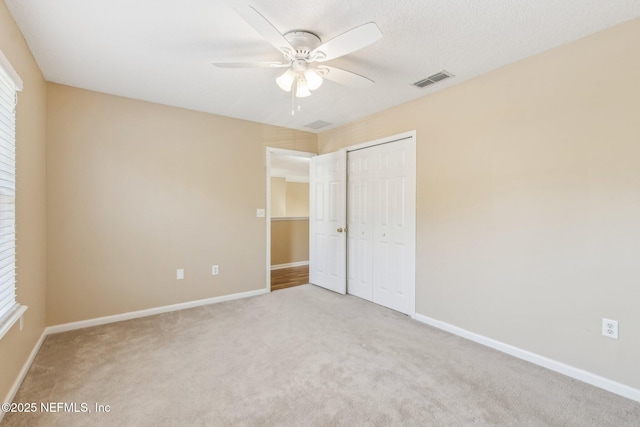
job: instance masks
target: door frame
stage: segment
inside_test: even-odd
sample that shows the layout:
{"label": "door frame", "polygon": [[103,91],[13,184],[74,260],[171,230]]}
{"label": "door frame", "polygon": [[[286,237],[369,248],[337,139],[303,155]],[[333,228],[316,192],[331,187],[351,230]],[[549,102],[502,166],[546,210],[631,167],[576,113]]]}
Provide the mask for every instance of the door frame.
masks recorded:
{"label": "door frame", "polygon": [[309,152],[287,149],[272,147],[266,147],[266,202],[265,217],[266,239],[266,279],[265,288],[267,292],[271,292],[271,158],[273,154],[294,156],[299,157],[309,158],[317,156],[317,154]]}
{"label": "door frame", "polygon": [[379,145],[396,142],[397,141],[412,138],[417,142],[416,137],[416,130],[406,132],[402,133],[362,143],[346,147],[345,149],[347,152],[354,151],[374,146]]}

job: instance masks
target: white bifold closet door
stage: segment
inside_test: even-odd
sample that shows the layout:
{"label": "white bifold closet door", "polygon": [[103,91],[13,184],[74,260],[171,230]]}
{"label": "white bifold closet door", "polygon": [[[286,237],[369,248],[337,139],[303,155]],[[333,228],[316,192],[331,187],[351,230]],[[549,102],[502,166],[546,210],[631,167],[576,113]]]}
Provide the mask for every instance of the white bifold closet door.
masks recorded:
{"label": "white bifold closet door", "polygon": [[415,137],[348,152],[348,190],[347,213],[348,230],[347,283],[348,293],[407,314],[415,313],[415,152]]}

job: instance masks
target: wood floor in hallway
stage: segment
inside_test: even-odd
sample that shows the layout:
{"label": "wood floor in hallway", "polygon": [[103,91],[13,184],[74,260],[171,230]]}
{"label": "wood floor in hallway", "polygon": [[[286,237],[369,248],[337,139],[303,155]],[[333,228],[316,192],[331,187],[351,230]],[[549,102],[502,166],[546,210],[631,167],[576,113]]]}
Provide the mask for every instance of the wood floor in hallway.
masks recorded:
{"label": "wood floor in hallway", "polygon": [[273,291],[292,287],[307,284],[309,283],[309,267],[308,265],[302,266],[271,270],[271,290]]}

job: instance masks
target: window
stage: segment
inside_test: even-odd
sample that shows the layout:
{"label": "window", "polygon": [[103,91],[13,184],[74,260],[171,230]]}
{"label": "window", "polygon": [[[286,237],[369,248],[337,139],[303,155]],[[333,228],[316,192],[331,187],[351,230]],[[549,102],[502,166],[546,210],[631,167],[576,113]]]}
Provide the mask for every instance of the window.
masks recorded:
{"label": "window", "polygon": [[26,310],[26,306],[18,304],[16,300],[16,236],[15,232],[16,162],[16,139],[15,112],[17,101],[17,92],[22,89],[22,82],[2,53],[0,51],[0,338],[4,335]]}

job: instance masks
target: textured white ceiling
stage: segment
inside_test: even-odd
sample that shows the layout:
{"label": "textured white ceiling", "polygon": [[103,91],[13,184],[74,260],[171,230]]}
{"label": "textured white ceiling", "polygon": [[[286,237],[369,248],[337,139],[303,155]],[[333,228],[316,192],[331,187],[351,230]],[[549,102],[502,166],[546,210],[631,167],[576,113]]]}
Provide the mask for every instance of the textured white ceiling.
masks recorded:
{"label": "textured white ceiling", "polygon": [[[308,130],[304,125],[320,119],[333,124],[319,131],[343,124],[458,83],[502,66],[640,16],[640,0],[338,0],[182,0],[5,0],[27,41],[46,79],[53,82],[107,93],[292,128]],[[355,53],[327,63],[367,76],[377,83],[370,89],[349,88],[327,80],[311,97],[300,100],[302,110],[292,117],[290,95],[279,89],[274,80],[283,70],[253,69],[240,70],[215,68],[209,63],[226,61],[281,60],[280,54],[236,14],[232,7],[250,3],[284,33],[295,28],[313,31],[325,41],[365,22],[375,21],[385,35],[381,40]],[[456,77],[428,88],[418,89],[410,84],[443,69],[453,73]]]}

